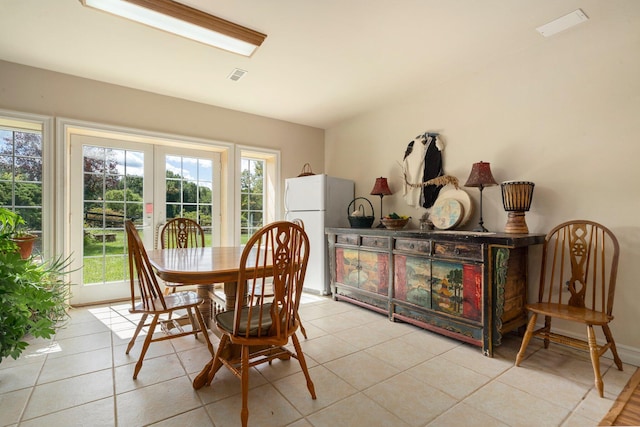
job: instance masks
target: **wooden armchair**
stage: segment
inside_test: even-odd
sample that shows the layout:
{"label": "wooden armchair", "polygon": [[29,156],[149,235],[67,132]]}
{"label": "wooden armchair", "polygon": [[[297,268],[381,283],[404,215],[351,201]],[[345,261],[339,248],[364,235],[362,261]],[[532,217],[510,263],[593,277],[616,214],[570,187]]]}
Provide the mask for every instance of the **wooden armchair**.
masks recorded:
{"label": "wooden armchair", "polygon": [[[201,247],[205,246],[204,236],[204,232],[202,228],[196,221],[186,218],[175,218],[170,220],[162,227],[159,240],[161,249],[170,248],[178,248]],[[176,287],[183,284],[165,283],[165,294],[176,292]]]}
{"label": "wooden armchair", "polygon": [[[126,220],[125,225],[127,236],[131,298],[132,307],[129,312],[143,314],[127,347],[126,354],[128,354],[133,347],[137,338],[143,327],[147,326],[148,330],[139,359],[134,370],[133,378],[136,379],[142,366],[144,357],[151,342],[160,341],[190,335],[196,335],[201,331],[211,355],[215,353],[209,338],[205,321],[198,307],[204,301],[193,291],[177,292],[165,296],[161,290],[151,266],[145,249],[132,221]],[[173,328],[163,328],[167,334],[157,337],[153,336],[157,325],[167,321],[160,320],[161,315],[171,315],[174,311],[186,309],[192,328],[188,330],[170,321],[172,326],[177,326],[177,332],[173,333]],[[152,319],[149,324],[144,323],[150,315]],[[138,290],[139,295],[136,294],[136,281]],[[195,311],[195,316],[191,313]]]}
{"label": "wooden armchair", "polygon": [[[619,247],[617,239],[609,229],[595,222],[579,220],[566,222],[557,226],[548,233],[543,246],[542,265],[538,298],[538,302],[525,305],[531,316],[516,361],[516,367],[523,361],[528,344],[532,336],[541,336],[544,340],[544,347],[548,348],[550,341],[589,351],[599,396],[603,397],[603,382],[600,370],[599,358],[610,348],[616,365],[619,370],[623,369],[609,325],[613,318],[612,312],[614,299],[619,253]],[[551,322],[553,318],[579,323],[586,326],[587,340],[565,336],[551,331]],[[602,346],[597,343],[594,326],[601,326],[606,340]],[[544,316],[544,326],[536,330],[536,322],[539,315]]]}
{"label": "wooden armchair", "polygon": [[[300,325],[297,309],[299,304],[309,255],[309,239],[301,226],[286,221],[282,221],[267,225],[253,235],[246,245],[241,258],[237,289],[235,309],[215,315],[216,325],[222,335],[218,349],[212,363],[194,381],[194,387],[199,388],[203,382],[210,385],[216,373],[223,364],[242,380],[242,401],[241,420],[244,427],[248,423],[249,369],[259,364],[270,362],[275,359],[295,358],[299,362],[312,398],[316,398],[315,391],[296,332]],[[266,276],[272,276],[273,298],[264,298]],[[295,352],[286,347],[291,339]]]}

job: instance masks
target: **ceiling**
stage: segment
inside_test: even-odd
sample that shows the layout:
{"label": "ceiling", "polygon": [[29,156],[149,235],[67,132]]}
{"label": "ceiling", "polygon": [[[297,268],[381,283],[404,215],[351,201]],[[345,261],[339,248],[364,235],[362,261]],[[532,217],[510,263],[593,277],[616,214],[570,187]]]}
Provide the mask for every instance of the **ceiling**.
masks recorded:
{"label": "ceiling", "polygon": [[[0,0],[0,59],[8,61],[287,121],[327,129],[341,121],[386,104],[404,101],[427,92],[435,85],[476,72],[504,58],[548,41],[534,30],[539,26],[580,8],[592,19],[599,0],[200,0],[180,0],[185,4],[269,35],[250,59],[220,50],[82,6],[79,0]],[[226,79],[235,67],[249,72],[237,82]]]}

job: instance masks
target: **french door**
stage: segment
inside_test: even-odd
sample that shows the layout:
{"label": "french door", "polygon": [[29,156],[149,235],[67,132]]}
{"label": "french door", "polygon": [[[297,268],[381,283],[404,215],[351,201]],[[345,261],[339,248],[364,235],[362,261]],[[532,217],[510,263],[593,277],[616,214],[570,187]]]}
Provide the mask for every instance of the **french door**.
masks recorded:
{"label": "french door", "polygon": [[176,143],[171,147],[74,133],[70,145],[70,203],[69,244],[76,269],[71,273],[72,287],[71,304],[85,304],[123,299],[130,296],[129,267],[124,225],[126,219],[133,220],[147,249],[152,249],[157,241],[156,233],[158,225],[174,217],[186,216],[200,222],[208,232],[207,244],[218,245],[220,217],[219,155],[214,152],[179,148]]}

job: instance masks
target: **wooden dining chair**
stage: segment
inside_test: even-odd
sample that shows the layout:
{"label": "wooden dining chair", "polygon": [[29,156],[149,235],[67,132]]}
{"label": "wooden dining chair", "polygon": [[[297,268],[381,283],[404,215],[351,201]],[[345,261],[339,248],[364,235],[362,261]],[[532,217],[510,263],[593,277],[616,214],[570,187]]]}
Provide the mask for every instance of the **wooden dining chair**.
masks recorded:
{"label": "wooden dining chair", "polygon": [[[272,298],[274,295],[271,283],[266,283],[266,290],[258,289],[253,294],[260,296],[257,298]],[[305,339],[308,339],[306,331],[302,323],[300,318],[298,317],[300,331]],[[303,220],[299,218],[295,218],[290,221],[304,229],[304,224]],[[298,307],[296,309],[296,314],[299,316]],[[256,284],[256,286],[261,286],[261,284]]]}
{"label": "wooden dining chair", "polygon": [[[166,222],[161,229],[159,240],[161,249],[170,248],[179,248],[202,247],[205,245],[204,232],[202,228],[196,221],[186,218],[175,218]],[[183,285],[165,282],[165,294],[176,292],[176,287]]]}
{"label": "wooden dining chair", "polygon": [[[259,364],[270,362],[275,359],[288,359],[292,357],[298,360],[306,380],[307,387],[313,399],[316,399],[315,391],[296,332],[300,324],[297,313],[309,256],[309,240],[303,228],[289,221],[281,221],[267,225],[254,234],[244,248],[239,267],[237,286],[236,302],[234,310],[218,313],[215,317],[216,325],[221,334],[221,340],[206,381],[207,385],[211,384],[216,372],[223,365],[230,369],[241,380],[242,392],[242,402],[241,419],[243,427],[247,425],[248,413],[249,369]],[[273,298],[268,299],[257,292],[265,292],[265,281],[268,276],[272,276]],[[293,344],[294,352],[286,347],[290,340]],[[241,346],[240,356],[233,349]]]}
{"label": "wooden dining chair", "polygon": [[[600,358],[607,350],[611,350],[616,365],[619,370],[623,369],[609,325],[614,318],[612,314],[616,282],[619,253],[619,244],[614,234],[607,228],[595,222],[583,220],[576,220],[563,223],[552,229],[546,236],[543,249],[538,301],[525,306],[531,315],[516,361],[516,366],[520,365],[524,358],[526,350],[532,336],[541,336],[544,341],[544,347],[548,348],[551,341],[589,352],[599,395],[603,397],[603,382],[600,370]],[[551,322],[553,318],[579,323],[586,326],[586,340],[560,334],[551,330]],[[594,326],[601,326],[607,343],[601,345],[597,343]],[[536,330],[536,323],[539,315],[544,317],[544,325]]]}
{"label": "wooden dining chair", "polygon": [[[137,338],[143,327],[148,327],[147,332],[139,358],[134,370],[133,379],[137,378],[150,343],[190,335],[196,335],[201,331],[211,355],[215,352],[209,339],[207,327],[199,307],[203,300],[193,291],[176,292],[165,296],[161,290],[151,266],[148,256],[133,222],[128,219],[125,223],[128,249],[131,301],[132,307],[129,311],[133,314],[142,314],[139,322],[126,350],[127,355],[133,347]],[[158,337],[153,337],[157,325],[168,321],[172,327],[176,322],[161,320],[160,315],[169,315],[175,311],[186,309],[188,313],[195,312],[195,316],[189,313],[190,329],[186,329],[178,325],[174,328],[164,328],[166,333]],[[145,323],[150,315],[152,320],[149,324]]]}

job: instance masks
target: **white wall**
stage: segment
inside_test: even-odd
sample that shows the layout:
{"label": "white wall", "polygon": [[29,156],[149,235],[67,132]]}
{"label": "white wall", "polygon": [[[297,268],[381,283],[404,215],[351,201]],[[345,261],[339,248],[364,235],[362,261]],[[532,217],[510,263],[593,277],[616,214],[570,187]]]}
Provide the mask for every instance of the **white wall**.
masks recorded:
{"label": "white wall", "polygon": [[[640,219],[640,169],[637,164],[640,157],[640,2],[629,4],[627,10],[617,8],[614,2],[605,7],[602,16],[544,41],[533,48],[491,64],[475,74],[456,78],[427,93],[416,93],[404,97],[405,102],[390,104],[326,130],[326,161],[328,173],[356,180],[356,195],[369,197],[379,217],[379,197],[368,195],[377,176],[387,176],[395,194],[384,198],[384,213],[396,212],[417,218],[425,211],[411,208],[402,201],[401,190],[402,176],[400,167],[407,144],[417,135],[425,131],[440,132],[445,142],[444,163],[445,173],[456,176],[464,185],[473,163],[480,161],[490,162],[495,180],[529,180],[536,183],[532,207],[526,217],[530,232],[545,233],[559,222],[580,218],[598,221],[612,229],[622,245],[612,331],[619,347],[640,353],[640,334],[636,325],[640,320]],[[489,187],[484,190],[484,219],[486,228],[502,232],[506,219],[499,187]],[[539,254],[534,249],[531,263],[530,292],[536,285]],[[479,192],[476,188],[466,188],[477,206],[474,218],[464,227],[470,229],[477,225]]]}
{"label": "white wall", "polygon": [[0,60],[0,108],[15,111],[59,117],[151,131],[280,150],[282,157],[282,180],[298,175],[304,163],[311,162],[315,172],[322,172],[324,168],[324,130],[179,99],[21,65]]}

